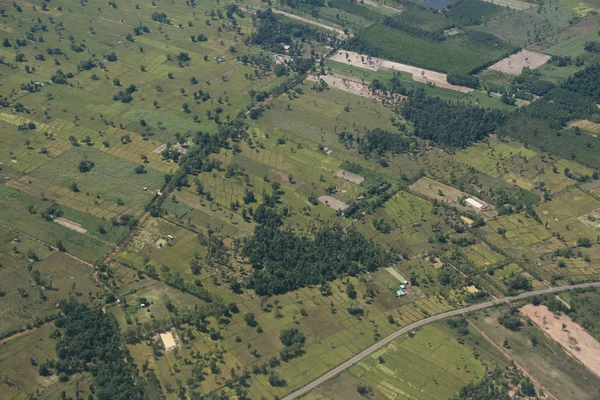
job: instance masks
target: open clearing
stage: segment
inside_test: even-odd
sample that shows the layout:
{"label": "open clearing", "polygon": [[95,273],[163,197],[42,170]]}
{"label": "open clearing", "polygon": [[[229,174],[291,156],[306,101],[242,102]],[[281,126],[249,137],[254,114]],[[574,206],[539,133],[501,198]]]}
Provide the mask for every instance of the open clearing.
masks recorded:
{"label": "open clearing", "polygon": [[335,32],[340,39],[344,40],[354,35],[346,35],[343,30],[338,29],[325,24],[320,23],[291,13],[279,10],[272,8],[273,13],[279,14],[289,18],[294,19],[306,23],[316,26],[320,28]]}
{"label": "open clearing", "polygon": [[551,57],[545,54],[528,50],[522,50],[517,53],[503,59],[489,67],[489,69],[516,76],[520,76],[524,68],[528,67],[533,70],[545,64]]}
{"label": "open clearing", "polygon": [[520,309],[521,313],[532,320],[540,329],[557,342],[570,354],[582,363],[591,371],[598,376],[600,376],[600,343],[590,335],[578,324],[572,321],[568,316],[563,314],[557,315],[552,312],[544,305],[536,306],[529,304]]}
{"label": "open clearing", "polygon": [[352,65],[357,67],[374,71],[385,69],[402,72],[407,72],[411,74],[414,81],[430,84],[440,87],[458,91],[462,93],[470,93],[473,89],[463,86],[453,85],[447,82],[445,74],[416,67],[400,63],[369,56],[349,51],[339,51],[329,59],[331,60]]}
{"label": "open clearing", "polygon": [[534,4],[521,1],[517,0],[483,0],[490,3],[505,7],[518,11],[525,10],[534,7]]}
{"label": "open clearing", "polygon": [[348,171],[343,170],[339,170],[336,172],[336,176],[340,178],[351,182],[356,184],[360,184],[366,179],[361,176]]}
{"label": "open clearing", "polygon": [[54,218],[54,222],[58,223],[58,224],[67,228],[75,231],[79,233],[87,233],[87,229],[86,229],[80,224],[62,217],[60,217],[55,219]]}
{"label": "open clearing", "polygon": [[330,75],[323,75],[318,77],[310,76],[306,79],[309,81],[318,82],[320,78],[327,83],[327,85],[336,89],[341,90],[345,92],[363,97],[375,99],[376,97],[370,89],[368,84],[355,81],[339,77],[335,77]]}
{"label": "open clearing", "polygon": [[349,206],[341,201],[334,198],[330,196],[320,196],[318,199],[320,202],[331,208],[335,210],[343,210],[349,207]]}

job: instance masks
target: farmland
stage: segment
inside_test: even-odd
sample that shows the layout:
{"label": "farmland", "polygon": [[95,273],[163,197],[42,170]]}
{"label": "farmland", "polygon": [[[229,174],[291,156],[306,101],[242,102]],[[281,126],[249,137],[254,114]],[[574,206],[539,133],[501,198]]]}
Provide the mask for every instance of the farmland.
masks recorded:
{"label": "farmland", "polygon": [[[44,398],[233,400],[283,398],[401,329],[429,317],[476,304],[554,286],[600,281],[600,183],[598,149],[598,55],[586,42],[598,40],[594,7],[562,0],[539,5],[514,1],[486,3],[480,0],[418,2],[282,1],[274,4],[256,1],[160,0],[145,3],[57,0],[15,1],[0,5],[0,179],[0,397],[15,399]],[[506,312],[515,324],[514,310],[501,307],[425,325],[392,341],[307,394],[312,399],[408,398],[445,399],[482,388],[519,394],[546,391],[558,397],[597,398],[597,377],[563,353],[558,343],[529,323],[512,332],[497,322]],[[599,331],[594,291],[531,299],[566,314],[596,339]]]}

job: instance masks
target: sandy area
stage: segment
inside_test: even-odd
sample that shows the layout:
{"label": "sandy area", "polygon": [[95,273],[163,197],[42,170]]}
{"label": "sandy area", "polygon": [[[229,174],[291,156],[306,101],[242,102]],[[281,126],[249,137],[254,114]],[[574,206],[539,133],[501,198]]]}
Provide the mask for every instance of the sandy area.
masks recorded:
{"label": "sandy area", "polygon": [[360,184],[365,180],[362,176],[343,170],[339,170],[336,172],[336,176],[340,178],[351,182],[356,184]]}
{"label": "sandy area", "polygon": [[283,11],[272,8],[272,12],[276,14],[280,14],[292,19],[294,19],[306,23],[316,26],[320,28],[335,32],[340,39],[344,40],[349,37],[353,37],[352,33],[351,35],[346,35],[343,30],[338,29],[300,16]]}
{"label": "sandy area", "polygon": [[522,50],[517,53],[503,59],[489,67],[490,69],[516,76],[521,74],[524,67],[528,67],[532,69],[535,69],[545,64],[551,57],[545,54],[528,50]]}
{"label": "sandy area", "polygon": [[87,230],[80,224],[61,217],[55,219],[53,221],[62,226],[77,232],[83,234],[87,233]]}
{"label": "sandy area", "polygon": [[361,68],[376,71],[383,69],[388,69],[397,71],[410,73],[414,81],[425,83],[430,83],[438,87],[441,87],[465,93],[470,93],[473,89],[466,87],[449,84],[446,80],[446,74],[423,69],[404,64],[368,56],[348,51],[339,51],[329,59],[348,64]]}
{"label": "sandy area", "polygon": [[523,1],[515,0],[483,0],[504,7],[508,6],[511,9],[519,11],[521,10],[525,10],[533,7],[536,4],[528,3]]}
{"label": "sandy area", "polygon": [[335,210],[343,210],[349,207],[349,206],[341,201],[334,198],[330,196],[321,196],[318,198],[319,202],[320,202],[331,208]]}
{"label": "sandy area", "polygon": [[384,4],[377,2],[379,1],[367,0],[363,0],[363,2],[366,6],[367,5],[378,8],[384,8],[388,10],[392,11],[396,13],[403,11],[401,10]]}
{"label": "sandy area", "polygon": [[311,75],[307,77],[307,80],[317,82],[319,78],[324,80],[327,84],[330,87],[363,97],[375,99],[376,97],[369,88],[367,84],[365,84],[340,77],[329,75],[324,75],[317,77]]}
{"label": "sandy area", "polygon": [[527,317],[535,324],[546,334],[556,341],[570,354],[596,375],[600,377],[600,343],[590,335],[578,324],[574,322],[565,314],[556,315],[550,311],[547,307],[542,305],[536,306],[530,304],[521,308],[520,312]]}

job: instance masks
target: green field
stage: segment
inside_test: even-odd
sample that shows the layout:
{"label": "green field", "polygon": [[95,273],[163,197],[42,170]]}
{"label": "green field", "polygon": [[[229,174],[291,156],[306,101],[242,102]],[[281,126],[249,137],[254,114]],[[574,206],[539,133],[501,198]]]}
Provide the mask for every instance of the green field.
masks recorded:
{"label": "green field", "polygon": [[440,42],[415,37],[403,32],[384,25],[375,25],[365,30],[362,39],[375,49],[384,58],[442,72],[455,72],[468,73],[493,61],[501,59],[512,50],[511,46],[494,37],[482,38],[475,32],[470,32],[465,35],[458,35]]}

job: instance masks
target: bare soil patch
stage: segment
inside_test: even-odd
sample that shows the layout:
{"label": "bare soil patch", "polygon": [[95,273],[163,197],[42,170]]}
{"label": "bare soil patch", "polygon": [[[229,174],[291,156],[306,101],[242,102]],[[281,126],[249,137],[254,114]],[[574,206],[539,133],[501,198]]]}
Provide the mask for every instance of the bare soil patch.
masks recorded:
{"label": "bare soil patch", "polygon": [[503,59],[489,67],[489,69],[516,76],[521,75],[524,67],[528,67],[533,70],[545,64],[551,57],[545,54],[528,50],[522,50],[517,53]]}
{"label": "bare soil patch", "polygon": [[360,54],[348,51],[339,51],[329,59],[348,64],[361,68],[376,71],[383,69],[388,69],[397,71],[410,73],[414,81],[425,83],[465,93],[469,93],[474,90],[467,87],[455,85],[448,83],[446,74],[415,67],[409,65]]}
{"label": "bare soil patch", "polygon": [[335,210],[343,210],[349,207],[349,206],[341,201],[334,198],[330,196],[320,196],[318,199],[321,203]]}
{"label": "bare soil patch", "polygon": [[336,172],[336,176],[344,180],[349,181],[356,184],[361,184],[365,179],[365,178],[357,174],[352,173],[348,171],[343,170],[339,170]]}
{"label": "bare soil patch", "polygon": [[[409,187],[410,190],[425,196],[431,199],[435,199],[441,202],[449,204],[463,211],[476,212],[481,215],[484,219],[492,219],[496,214],[495,207],[476,197],[470,195],[457,189],[434,180],[427,177],[423,177]],[[471,198],[483,205],[483,209],[479,210],[472,207],[463,205],[459,200],[461,198]]]}
{"label": "bare soil patch", "polygon": [[566,351],[596,375],[600,377],[600,343],[583,329],[580,325],[576,323],[564,314],[554,314],[545,305],[536,306],[529,304],[520,309],[521,313],[528,318],[546,334],[561,345]]}
{"label": "bare soil patch", "polygon": [[87,229],[86,229],[80,224],[62,217],[61,217],[54,219],[55,220],[53,221],[62,226],[77,232],[83,234],[87,233]]}

